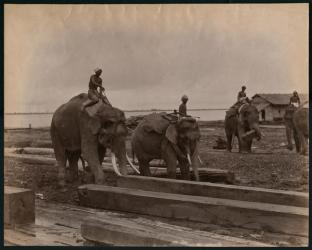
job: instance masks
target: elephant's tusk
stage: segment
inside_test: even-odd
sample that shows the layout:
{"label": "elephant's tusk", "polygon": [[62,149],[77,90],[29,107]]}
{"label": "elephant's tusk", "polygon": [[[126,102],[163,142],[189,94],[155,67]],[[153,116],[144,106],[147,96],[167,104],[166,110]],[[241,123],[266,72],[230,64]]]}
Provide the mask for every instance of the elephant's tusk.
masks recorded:
{"label": "elephant's tusk", "polygon": [[133,170],[139,174],[140,174],[140,172],[133,164],[127,154],[126,152],[126,156],[127,160],[132,168],[135,169]]}
{"label": "elephant's tusk", "polygon": [[201,165],[203,165],[203,163],[199,155],[198,154],[198,159]]}
{"label": "elephant's tusk", "polygon": [[121,174],[118,169],[117,166],[115,154],[112,152],[111,155],[111,157],[113,168],[115,172],[118,176],[121,176]]}
{"label": "elephant's tusk", "polygon": [[187,154],[187,158],[190,165],[192,165],[191,158],[190,159],[190,154]]}

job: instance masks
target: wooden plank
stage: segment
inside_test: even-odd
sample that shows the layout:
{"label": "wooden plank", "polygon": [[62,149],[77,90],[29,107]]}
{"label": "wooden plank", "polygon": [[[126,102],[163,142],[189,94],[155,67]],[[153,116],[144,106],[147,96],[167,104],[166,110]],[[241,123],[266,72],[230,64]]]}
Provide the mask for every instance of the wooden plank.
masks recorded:
{"label": "wooden plank", "polygon": [[139,223],[132,223],[125,220],[121,221],[109,220],[105,221],[101,220],[89,220],[81,224],[81,235],[86,239],[101,245],[102,244],[125,246],[190,246],[213,247],[253,246],[269,246],[271,245],[253,241],[248,241],[231,237],[226,237],[210,233],[203,235],[197,231],[192,232],[184,231],[181,227],[177,230],[171,227],[167,228],[162,225],[156,228],[154,228],[149,225],[143,225]]}
{"label": "wooden plank", "polygon": [[[269,246],[268,244],[236,237],[227,236],[200,230],[189,227],[173,225],[172,221],[166,222],[159,221],[159,218],[151,218],[141,217],[134,214],[101,210],[70,205],[40,201],[40,204],[37,205],[40,222],[46,225],[48,222],[41,222],[44,220],[53,221],[55,225],[60,223],[69,230],[73,230],[81,226],[81,233],[87,240],[95,242],[101,245],[116,245],[121,246],[142,245],[149,246],[154,245],[182,245],[219,246]],[[85,224],[89,224],[91,228],[82,228]],[[93,228],[94,223],[99,223],[99,227]],[[191,224],[188,221],[188,226]]]}
{"label": "wooden plank", "polygon": [[[256,246],[258,240],[279,246],[279,242],[286,242],[288,246],[308,246],[308,238],[300,236],[292,236],[285,234],[266,232],[256,235],[260,237],[256,240],[252,235],[256,233],[254,230],[240,228],[227,225],[223,226],[213,224],[180,220],[173,220],[169,218],[163,218],[144,215],[139,215],[131,213],[125,212],[104,210],[61,203],[49,202],[41,200],[36,200],[36,208],[37,218],[39,217],[40,221],[45,220],[51,221],[54,223],[59,222],[66,225],[69,229],[73,228],[80,229],[81,223],[89,221],[90,218],[99,221],[107,221],[132,227],[133,224],[137,225],[148,226],[156,232],[170,230],[175,230],[176,234],[186,233],[204,236],[210,238],[217,239],[222,242],[225,241],[235,242],[232,244],[239,247],[239,244],[251,246]],[[226,235],[223,235],[224,231],[226,231]],[[218,232],[222,233],[221,236]],[[171,234],[174,232],[168,232]]]}
{"label": "wooden plank", "polygon": [[80,203],[85,206],[137,213],[170,218],[179,219],[224,225],[231,225],[245,228],[258,229],[266,231],[279,232],[289,234],[306,236],[308,232],[308,209],[306,208],[278,205],[264,203],[240,201],[224,199],[205,197],[165,193],[139,190],[90,184],[81,186],[78,189]]}
{"label": "wooden plank", "polygon": [[4,229],[4,241],[12,245],[19,246],[33,246],[56,245],[61,246],[64,244],[50,242],[43,239],[39,239],[39,238],[28,235],[24,233],[19,232],[15,230],[9,229]]}
{"label": "wooden plank", "polygon": [[4,223],[6,224],[13,225],[18,224],[31,223],[35,221],[35,196],[33,191],[28,189],[19,188],[6,186],[4,188]]}
{"label": "wooden plank", "polygon": [[138,176],[122,176],[117,178],[117,186],[120,187],[139,189],[149,191],[171,193],[220,198],[237,200],[269,203],[302,207],[308,207],[309,201],[309,194],[300,192],[278,190],[241,186],[220,184],[205,182],[198,182],[161,178]]}

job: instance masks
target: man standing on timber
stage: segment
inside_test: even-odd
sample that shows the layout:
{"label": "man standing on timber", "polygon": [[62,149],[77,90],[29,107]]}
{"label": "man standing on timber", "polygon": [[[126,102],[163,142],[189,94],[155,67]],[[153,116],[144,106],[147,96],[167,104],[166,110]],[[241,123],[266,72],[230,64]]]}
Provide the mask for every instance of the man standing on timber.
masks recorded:
{"label": "man standing on timber", "polygon": [[89,101],[84,104],[83,105],[82,109],[83,109],[96,103],[101,99],[103,102],[109,105],[111,105],[108,100],[106,96],[104,96],[103,92],[105,89],[102,85],[102,80],[100,77],[102,71],[99,67],[94,70],[95,74],[94,74],[90,77],[88,94]]}
{"label": "man standing on timber", "polygon": [[186,117],[187,115],[187,108],[186,104],[188,100],[188,97],[185,95],[183,95],[181,99],[182,102],[179,107],[179,114],[180,118],[182,117]]}

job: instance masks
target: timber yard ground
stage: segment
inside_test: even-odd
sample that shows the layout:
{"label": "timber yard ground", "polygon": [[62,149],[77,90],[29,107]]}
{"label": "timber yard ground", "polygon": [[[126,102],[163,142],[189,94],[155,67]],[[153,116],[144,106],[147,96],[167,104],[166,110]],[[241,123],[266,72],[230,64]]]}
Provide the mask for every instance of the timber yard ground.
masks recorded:
{"label": "timber yard ground", "polygon": [[[254,141],[252,150],[253,152],[249,154],[239,154],[237,148],[237,140],[234,144],[234,148],[232,153],[222,150],[212,149],[219,137],[225,139],[225,134],[222,121],[217,122],[200,122],[201,131],[200,154],[204,167],[216,169],[228,170],[234,172],[236,180],[234,184],[237,185],[278,189],[304,192],[308,192],[309,186],[308,181],[309,157],[300,155],[293,151],[286,150],[286,138],[284,126],[262,126],[262,131],[265,136],[259,141]],[[34,190],[38,199],[43,199],[49,201],[75,204],[79,204],[77,191],[77,187],[81,184],[81,179],[69,186],[67,192],[60,192],[57,187],[57,167],[53,164],[38,164],[20,161],[12,157],[5,157],[4,162],[4,171],[5,185],[10,185],[19,187],[30,188]],[[290,236],[264,232],[260,230],[246,230],[239,228],[224,227],[202,223],[196,223],[184,221],[171,221],[171,223],[225,235],[234,236],[252,240],[256,240],[278,246],[290,246],[294,245],[298,246],[307,244],[307,238],[304,237]],[[22,148],[26,147],[41,148],[51,148],[51,144],[49,128],[39,128],[37,129],[6,129],[4,135],[4,144],[6,148]],[[130,142],[130,134],[127,139],[127,145],[128,155],[131,155]],[[165,221],[169,219],[160,218],[161,220]],[[55,158],[51,154],[50,159]]]}
{"label": "timber yard ground", "polygon": [[[286,138],[284,126],[263,126],[262,129],[264,136],[260,141],[254,140],[251,154],[239,154],[237,149],[238,145],[236,138],[234,144],[232,153],[222,150],[213,149],[219,136],[225,140],[225,134],[223,126],[223,122],[201,122],[200,126],[201,128],[200,157],[204,163],[204,167],[233,171],[236,178],[236,184],[245,186],[249,186],[298,191],[308,191],[308,156],[303,156],[296,153],[295,150],[289,151],[286,147]],[[50,132],[48,128],[28,129],[6,130],[4,134],[4,143],[5,147],[24,148],[22,147],[51,148]],[[127,145],[128,155],[131,155],[130,142],[130,134],[127,139]],[[14,163],[5,159],[5,170],[10,169],[10,164]]]}

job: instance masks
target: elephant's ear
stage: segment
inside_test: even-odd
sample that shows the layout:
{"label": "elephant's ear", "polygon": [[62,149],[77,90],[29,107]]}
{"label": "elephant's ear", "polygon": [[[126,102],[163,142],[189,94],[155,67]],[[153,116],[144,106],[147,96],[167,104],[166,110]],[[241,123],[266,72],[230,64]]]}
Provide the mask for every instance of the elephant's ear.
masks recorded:
{"label": "elephant's ear", "polygon": [[93,135],[94,135],[98,134],[101,127],[101,123],[99,119],[97,118],[90,118],[90,120],[88,122],[88,127]]}
{"label": "elephant's ear", "polygon": [[175,124],[170,124],[166,130],[166,134],[165,135],[166,137],[171,143],[176,144],[177,144],[177,137],[178,135],[177,130]]}

